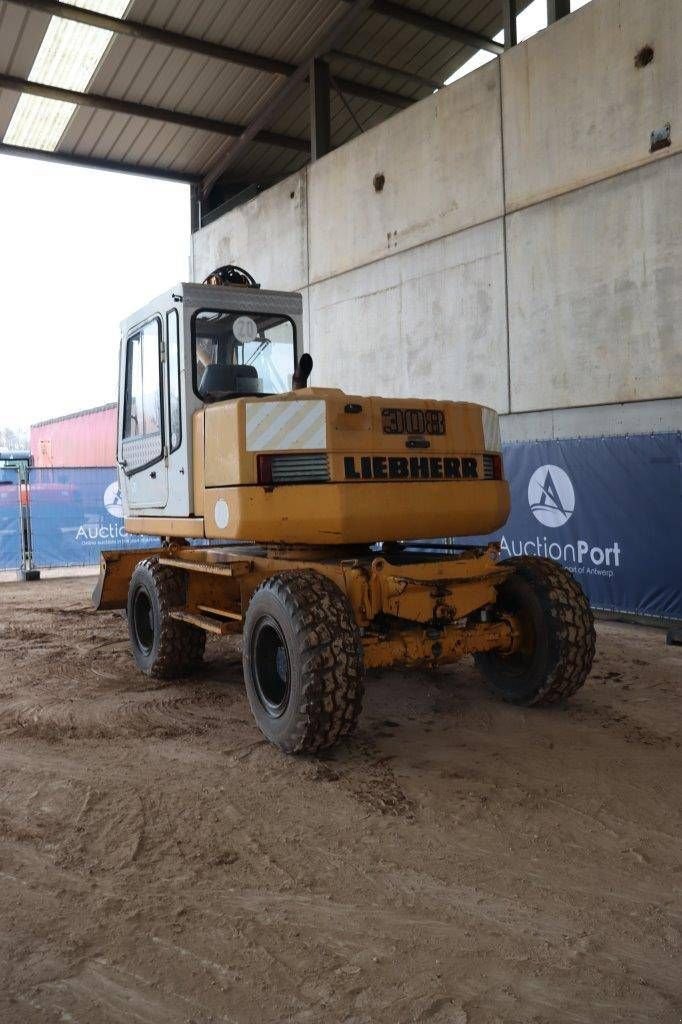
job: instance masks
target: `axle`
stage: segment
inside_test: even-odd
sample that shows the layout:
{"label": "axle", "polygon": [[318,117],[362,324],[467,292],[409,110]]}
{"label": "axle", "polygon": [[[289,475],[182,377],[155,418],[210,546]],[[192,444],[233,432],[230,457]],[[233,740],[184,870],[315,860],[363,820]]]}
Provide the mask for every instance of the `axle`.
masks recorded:
{"label": "axle", "polygon": [[452,663],[468,655],[480,652],[494,650],[499,654],[509,654],[514,651],[517,643],[518,632],[511,618],[492,623],[477,623],[467,627],[452,626],[442,629],[425,629],[401,626],[386,636],[367,634],[363,637],[364,663],[366,668],[414,667],[422,665],[436,665]]}

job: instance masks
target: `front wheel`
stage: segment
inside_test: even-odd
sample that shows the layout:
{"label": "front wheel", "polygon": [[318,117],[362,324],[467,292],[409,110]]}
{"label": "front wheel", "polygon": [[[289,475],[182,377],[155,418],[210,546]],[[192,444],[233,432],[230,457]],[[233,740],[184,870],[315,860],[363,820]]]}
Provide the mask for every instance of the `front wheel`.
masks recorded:
{"label": "front wheel", "polygon": [[258,726],[268,739],[286,753],[314,753],[331,745],[354,729],[361,709],[363,690],[363,658],[361,641],[349,602],[340,589],[327,578],[312,570],[281,572],[265,580],[253,594],[245,617],[243,643],[243,664],[248,699]]}
{"label": "front wheel", "polygon": [[554,703],[575,693],[584,683],[591,669],[595,651],[595,633],[592,612],[583,590],[571,574],[559,564],[545,558],[515,557],[502,563],[515,570],[498,588],[497,612],[512,616],[520,630],[519,646],[513,653],[506,655],[494,651],[475,654],[475,662],[489,686],[506,701],[521,705],[537,705]]}
{"label": "front wheel", "polygon": [[171,609],[185,605],[185,583],[181,574],[167,566],[160,565],[156,557],[139,562],[130,581],[127,606],[127,616],[131,648],[137,666],[147,675],[155,678],[170,679],[189,675],[202,661],[207,636],[204,631],[171,617]]}

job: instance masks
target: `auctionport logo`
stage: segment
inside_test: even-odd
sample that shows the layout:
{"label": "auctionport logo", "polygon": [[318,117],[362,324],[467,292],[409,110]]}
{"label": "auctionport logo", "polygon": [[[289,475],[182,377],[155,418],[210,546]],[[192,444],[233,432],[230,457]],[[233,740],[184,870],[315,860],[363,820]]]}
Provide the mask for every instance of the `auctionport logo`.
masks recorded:
{"label": "auctionport logo", "polygon": [[544,526],[554,528],[565,525],[573,514],[575,507],[575,492],[568,474],[558,466],[548,464],[540,467],[532,474],[528,486],[528,503],[535,518]]}
{"label": "auctionport logo", "polygon": [[113,481],[106,489],[103,496],[103,503],[108,512],[115,518],[123,518],[123,508],[120,487],[117,481]]}
{"label": "auctionport logo", "polygon": [[[622,550],[617,539],[613,539],[610,544],[596,543],[591,539],[573,536],[568,542],[564,534],[560,542],[544,536],[527,537],[511,537],[503,534],[499,541],[503,557],[518,556],[536,556],[548,558],[563,564],[576,575],[580,574],[613,577],[621,565]],[[545,527],[554,528],[565,526],[571,518],[575,510],[576,501],[574,487],[567,473],[562,468],[552,464],[544,464],[534,471],[529,480],[527,492],[529,506],[534,518]]]}
{"label": "auctionport logo", "polygon": [[84,521],[77,527],[74,539],[82,545],[100,549],[112,546],[118,548],[140,543],[140,536],[128,533],[125,528],[122,498],[118,481],[113,481],[105,490],[101,498],[102,506],[94,499],[92,507],[84,511]]}

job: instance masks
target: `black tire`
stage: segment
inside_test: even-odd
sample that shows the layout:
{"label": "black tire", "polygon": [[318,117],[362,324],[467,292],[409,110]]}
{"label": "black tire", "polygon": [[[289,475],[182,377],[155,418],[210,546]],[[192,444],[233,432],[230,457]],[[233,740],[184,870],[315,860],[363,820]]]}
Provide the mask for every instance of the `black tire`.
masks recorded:
{"label": "black tire", "polygon": [[490,687],[505,700],[518,705],[543,705],[555,703],[574,694],[585,682],[591,669],[595,651],[595,634],[593,616],[584,592],[572,575],[559,564],[545,558],[517,557],[504,561],[505,566],[514,566],[515,572],[498,587],[498,611],[515,616],[521,623],[523,632],[520,650],[507,656],[493,651],[475,654],[475,662]]}
{"label": "black tire", "polygon": [[285,753],[315,753],[334,744],[338,739],[351,733],[357,723],[362,703],[364,670],[362,644],[349,601],[335,584],[314,570],[283,571],[265,580],[253,594],[245,618],[243,644],[243,665],[248,699],[258,726],[268,739]]}
{"label": "black tire", "polygon": [[146,675],[161,679],[179,678],[190,674],[202,661],[207,636],[204,631],[170,617],[171,609],[184,606],[186,585],[183,576],[171,568],[159,564],[155,557],[138,563],[130,581],[127,606],[127,617],[131,647],[136,664]]}

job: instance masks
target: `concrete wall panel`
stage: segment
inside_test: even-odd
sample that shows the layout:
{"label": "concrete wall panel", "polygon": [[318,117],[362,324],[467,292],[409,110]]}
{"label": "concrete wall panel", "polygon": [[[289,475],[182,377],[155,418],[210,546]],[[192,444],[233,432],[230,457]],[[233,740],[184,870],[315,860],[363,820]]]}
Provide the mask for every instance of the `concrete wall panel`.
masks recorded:
{"label": "concrete wall panel", "polygon": [[507,411],[507,367],[504,286],[503,228],[499,219],[310,287],[310,350],[315,361],[312,382],[319,386],[339,386],[348,392],[403,397],[429,397],[477,401]]}
{"label": "concrete wall panel", "polygon": [[[384,122],[309,167],[310,278],[314,282],[501,215],[502,214],[501,144],[498,67],[494,62]],[[377,173],[386,175],[383,191],[375,192],[373,181]]]}
{"label": "concrete wall panel", "polygon": [[201,281],[217,266],[232,263],[243,266],[266,288],[286,290],[299,290],[307,284],[308,271],[307,256],[306,171],[301,171],[265,191],[249,202],[236,208],[194,234],[192,240],[193,280]]}
{"label": "concrete wall panel", "polygon": [[682,331],[679,306],[682,277],[682,154],[659,164],[639,169],[513,214],[507,219],[512,412],[679,396],[682,392]]}
{"label": "concrete wall panel", "polygon": [[[679,0],[593,0],[587,6],[505,54],[502,59],[502,86],[507,210],[511,210],[642,164],[663,159],[682,148],[682,127],[678,119],[682,103],[682,20]],[[651,131],[672,122],[672,146],[653,155],[649,153]],[[646,44],[654,48],[654,60],[645,67],[635,68],[634,55]]]}
{"label": "concrete wall panel", "polygon": [[[682,105],[682,35],[681,0],[593,0],[586,7],[501,57],[507,200],[507,253],[504,249],[499,63],[492,63],[395,116],[200,231],[193,238],[195,280],[224,262],[243,263],[266,286],[304,292],[305,346],[317,360],[313,382],[365,393],[470,398],[508,410],[507,351],[511,354],[511,412],[548,409],[573,409],[682,395],[681,340],[676,318],[682,279],[682,137],[674,118]],[[673,146],[655,155],[648,154],[650,131],[670,120]],[[634,68],[634,54],[647,43],[655,57],[645,68]],[[505,315],[505,255],[510,286],[509,343]],[[373,179],[378,172],[386,175],[383,191],[374,192]]]}
{"label": "concrete wall panel", "polygon": [[503,442],[508,442],[585,437],[602,437],[629,434],[653,434],[675,432],[682,432],[682,398],[678,398],[582,407],[510,414],[501,418],[501,430]]}

